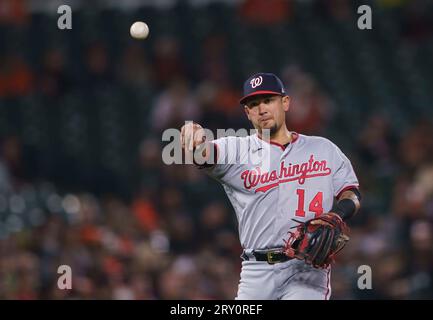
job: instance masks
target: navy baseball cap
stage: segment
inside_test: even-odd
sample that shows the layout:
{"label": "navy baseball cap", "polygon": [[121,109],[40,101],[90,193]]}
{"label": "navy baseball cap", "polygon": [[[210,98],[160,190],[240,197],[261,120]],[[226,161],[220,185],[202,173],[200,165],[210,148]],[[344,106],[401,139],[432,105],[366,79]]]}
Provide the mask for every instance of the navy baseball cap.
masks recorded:
{"label": "navy baseball cap", "polygon": [[246,100],[250,97],[257,95],[270,94],[275,94],[284,96],[286,95],[286,91],[282,82],[277,76],[271,73],[257,73],[248,78],[245,82],[243,88],[243,96],[240,100],[240,104],[244,104]]}

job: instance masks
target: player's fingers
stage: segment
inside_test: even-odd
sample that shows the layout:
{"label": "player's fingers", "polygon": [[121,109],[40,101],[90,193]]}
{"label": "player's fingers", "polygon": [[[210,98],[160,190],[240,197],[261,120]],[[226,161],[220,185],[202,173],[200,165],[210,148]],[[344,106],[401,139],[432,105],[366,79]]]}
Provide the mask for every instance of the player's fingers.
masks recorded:
{"label": "player's fingers", "polygon": [[184,133],[183,135],[184,139],[184,143],[188,151],[193,151],[195,146],[196,147],[199,143],[200,145],[204,140],[203,135],[204,137],[204,131],[202,127],[198,124],[193,122],[187,122],[184,127]]}
{"label": "player's fingers", "polygon": [[192,151],[193,149],[193,142],[194,138],[193,135],[194,131],[193,128],[193,124],[194,123],[190,122],[186,124],[185,135],[185,143],[188,151]]}
{"label": "player's fingers", "polygon": [[184,126],[182,126],[180,133],[180,139],[181,145],[183,148],[184,144]]}
{"label": "player's fingers", "polygon": [[194,132],[193,127],[190,131],[189,143],[188,144],[189,151],[193,151],[194,145]]}
{"label": "player's fingers", "polygon": [[329,223],[321,220],[313,220],[315,221],[311,221],[310,224],[313,225],[318,225],[333,226]]}
{"label": "player's fingers", "polygon": [[202,144],[204,142],[205,136],[204,130],[201,128],[200,128],[194,132],[194,146],[196,147],[198,145]]}

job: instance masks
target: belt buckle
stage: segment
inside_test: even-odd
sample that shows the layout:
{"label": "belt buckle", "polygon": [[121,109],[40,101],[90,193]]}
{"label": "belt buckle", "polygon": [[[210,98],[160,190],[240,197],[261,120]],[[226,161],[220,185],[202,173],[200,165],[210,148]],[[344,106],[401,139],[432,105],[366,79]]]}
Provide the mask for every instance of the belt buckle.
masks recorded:
{"label": "belt buckle", "polygon": [[275,252],[269,251],[267,253],[267,260],[268,264],[274,264],[278,262],[280,261],[278,260],[274,260],[274,258]]}

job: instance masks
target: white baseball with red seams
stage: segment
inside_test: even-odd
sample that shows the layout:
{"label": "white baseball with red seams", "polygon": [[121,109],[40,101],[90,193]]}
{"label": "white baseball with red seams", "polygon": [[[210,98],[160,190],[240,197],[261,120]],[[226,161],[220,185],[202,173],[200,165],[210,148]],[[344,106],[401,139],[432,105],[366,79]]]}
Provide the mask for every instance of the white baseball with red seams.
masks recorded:
{"label": "white baseball with red seams", "polygon": [[[291,219],[306,221],[331,210],[334,198],[348,188],[359,186],[357,177],[349,160],[337,146],[326,138],[299,134],[292,132],[292,142],[286,146],[263,141],[256,134],[245,137],[225,137],[213,141],[218,151],[217,164],[204,170],[220,182],[233,206],[237,217],[240,242],[246,252],[283,247],[289,229],[298,224]],[[330,299],[330,269],[316,269],[297,259],[269,265],[266,261],[243,260],[237,299]],[[254,155],[260,152],[259,161],[237,161],[245,158],[245,154]]]}

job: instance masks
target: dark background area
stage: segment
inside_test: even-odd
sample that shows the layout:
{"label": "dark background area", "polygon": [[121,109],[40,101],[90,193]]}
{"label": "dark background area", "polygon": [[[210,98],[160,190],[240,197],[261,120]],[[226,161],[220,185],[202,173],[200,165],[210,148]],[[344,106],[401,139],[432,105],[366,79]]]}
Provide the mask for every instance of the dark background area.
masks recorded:
{"label": "dark background area", "polygon": [[[185,120],[193,120],[214,131],[218,128],[251,128],[238,102],[244,79],[256,72],[272,72],[280,76],[293,100],[287,119],[289,129],[304,134],[325,136],[341,147],[351,160],[360,181],[363,203],[361,211],[351,223],[351,240],[333,269],[332,299],[431,299],[433,294],[433,126],[433,3],[429,1],[380,0],[374,1],[315,0],[175,1],[139,1],[137,6],[106,1],[71,1],[72,30],[58,30],[57,15],[57,1],[0,0],[0,299],[233,299],[236,294],[241,260],[234,212],[220,186],[194,167],[163,164],[161,135],[166,128],[180,128]],[[63,264],[71,265],[74,277],[73,289],[65,292],[57,288],[57,267]],[[373,273],[373,290],[358,290],[357,267],[369,264]],[[359,30],[357,8],[363,4],[371,5],[373,15],[373,30]],[[129,27],[136,20],[146,21],[150,28],[150,36],[142,41],[130,38]]]}

